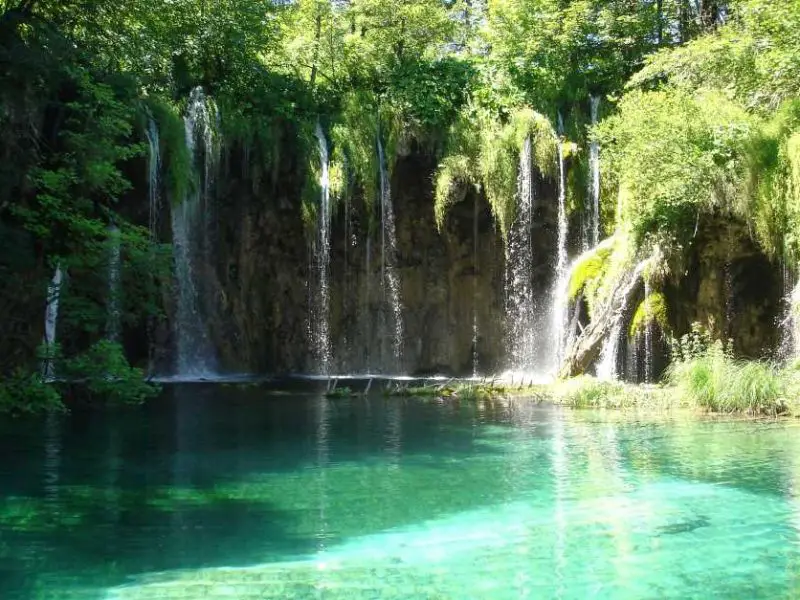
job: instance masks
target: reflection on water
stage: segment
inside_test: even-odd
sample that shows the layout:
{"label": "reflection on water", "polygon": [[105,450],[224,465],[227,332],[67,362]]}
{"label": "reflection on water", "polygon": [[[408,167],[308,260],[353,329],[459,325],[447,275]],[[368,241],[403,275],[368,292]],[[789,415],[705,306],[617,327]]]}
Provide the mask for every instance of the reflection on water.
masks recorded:
{"label": "reflection on water", "polygon": [[317,394],[276,394],[258,386],[191,385],[171,387],[160,400],[142,407],[2,424],[0,448],[5,458],[0,469],[0,598],[9,599],[323,598],[701,598],[791,598],[800,595],[800,434],[796,422],[640,422],[608,419],[597,413],[569,412],[521,401],[500,405],[381,398],[329,400]]}

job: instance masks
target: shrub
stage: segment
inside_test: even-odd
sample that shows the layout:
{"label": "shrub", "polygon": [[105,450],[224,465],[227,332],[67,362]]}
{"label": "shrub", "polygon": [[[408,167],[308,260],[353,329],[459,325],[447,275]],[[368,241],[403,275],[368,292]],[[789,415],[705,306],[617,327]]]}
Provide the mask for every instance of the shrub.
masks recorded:
{"label": "shrub", "polygon": [[680,396],[684,401],[712,412],[727,413],[744,413],[752,415],[779,414],[786,412],[785,392],[786,384],[780,371],[772,364],[761,361],[736,361],[718,341],[702,352],[695,351],[682,360],[674,360],[668,371],[668,379],[677,389]]}
{"label": "shrub", "polygon": [[69,382],[81,384],[91,399],[101,399],[108,402],[129,403],[139,403],[156,395],[160,389],[146,380],[142,370],[130,366],[120,344],[106,340],[100,340],[84,353],[74,358],[64,361],[63,367],[57,372]]}
{"label": "shrub", "polygon": [[33,413],[49,411],[60,411],[64,409],[59,392],[55,386],[47,382],[37,373],[33,373],[18,369],[0,382],[0,413]]}

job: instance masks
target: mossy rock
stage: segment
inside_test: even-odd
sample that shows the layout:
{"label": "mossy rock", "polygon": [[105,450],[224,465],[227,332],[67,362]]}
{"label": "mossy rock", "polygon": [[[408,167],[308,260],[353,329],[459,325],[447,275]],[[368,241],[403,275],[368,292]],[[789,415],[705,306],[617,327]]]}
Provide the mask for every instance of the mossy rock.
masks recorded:
{"label": "mossy rock", "polygon": [[607,269],[608,263],[614,248],[614,238],[610,238],[599,245],[593,250],[583,254],[578,260],[572,270],[568,291],[569,300],[574,301],[578,296],[587,286],[591,282],[598,280],[602,278]]}
{"label": "mossy rock", "polygon": [[645,297],[636,310],[631,321],[629,329],[629,336],[632,338],[645,331],[646,327],[651,324],[656,325],[660,328],[662,332],[668,332],[670,328],[667,313],[667,305],[665,296],[660,292],[652,292]]}

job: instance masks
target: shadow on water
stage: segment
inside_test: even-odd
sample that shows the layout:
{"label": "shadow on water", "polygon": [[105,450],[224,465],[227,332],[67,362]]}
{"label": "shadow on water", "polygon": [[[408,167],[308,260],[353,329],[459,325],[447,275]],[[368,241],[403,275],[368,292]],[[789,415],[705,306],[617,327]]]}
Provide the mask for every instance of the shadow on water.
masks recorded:
{"label": "shadow on water", "polygon": [[[0,424],[0,452],[10,459],[0,466],[0,592],[4,599],[24,598],[26,574],[37,579],[42,573],[114,584],[130,574],[225,565],[244,565],[274,558],[313,553],[320,545],[320,533],[313,521],[328,488],[332,503],[342,496],[336,476],[322,477],[328,466],[347,470],[349,464],[375,464],[377,485],[394,485],[393,462],[434,470],[446,469],[456,459],[502,452],[483,442],[476,427],[485,423],[508,424],[500,409],[487,408],[479,414],[475,406],[379,397],[327,400],[318,393],[279,390],[251,385],[188,384],[167,386],[159,399],[142,406],[99,410],[77,410],[68,415]],[[363,498],[373,515],[325,531],[324,544],[331,545],[364,531],[408,524],[418,516],[415,512],[381,512],[378,496]],[[463,509],[483,503],[487,499],[464,494],[448,506]],[[278,504],[284,489],[292,501]],[[296,497],[307,484],[306,499]]]}

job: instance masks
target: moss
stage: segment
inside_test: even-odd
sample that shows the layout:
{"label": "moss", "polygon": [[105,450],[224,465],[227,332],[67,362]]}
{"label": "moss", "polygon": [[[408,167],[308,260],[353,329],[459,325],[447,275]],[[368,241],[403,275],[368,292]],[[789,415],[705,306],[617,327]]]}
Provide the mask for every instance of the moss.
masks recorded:
{"label": "moss", "polygon": [[523,107],[514,112],[512,116],[510,126],[513,132],[513,138],[517,152],[521,150],[527,138],[531,140],[534,164],[544,176],[551,177],[557,176],[558,143],[560,143],[553,127],[549,120],[543,115],[527,107]]}
{"label": "moss", "polygon": [[364,205],[371,223],[375,214],[375,205],[379,196],[379,178],[380,166],[378,162],[377,143],[379,131],[383,140],[388,169],[392,169],[395,153],[397,136],[395,127],[386,125],[395,123],[394,119],[386,117],[382,128],[377,100],[371,94],[359,93],[348,96],[344,101],[340,119],[331,129],[330,134],[334,160],[342,171],[341,181],[351,181],[361,188]]}
{"label": "moss", "polygon": [[435,177],[435,216],[437,227],[441,230],[444,224],[445,218],[450,207],[463,199],[468,184],[478,185],[475,179],[476,171],[469,157],[460,154],[445,157],[438,167]]}
{"label": "moss", "polygon": [[652,292],[644,298],[635,311],[629,327],[629,336],[632,338],[645,331],[646,327],[651,324],[656,325],[660,328],[662,332],[669,332],[669,326],[666,300],[662,292]]}
{"label": "moss", "polygon": [[589,284],[597,281],[602,278],[608,267],[608,262],[613,250],[614,241],[612,237],[600,244],[594,249],[585,253],[578,258],[572,269],[570,277],[568,292],[569,300],[574,301],[578,296]]}
{"label": "moss", "polygon": [[436,220],[441,226],[447,211],[459,198],[458,194],[459,186],[469,183],[483,188],[494,218],[503,236],[507,235],[514,218],[516,209],[520,154],[526,142],[530,139],[533,165],[546,177],[556,177],[558,140],[551,124],[547,118],[527,107],[518,107],[507,120],[500,120],[497,115],[469,107],[451,129],[449,134],[446,157],[442,160],[436,179]]}
{"label": "moss", "polygon": [[184,122],[179,113],[178,107],[165,101],[154,97],[147,100],[147,108],[152,115],[158,126],[164,177],[167,192],[170,199],[173,203],[181,202],[186,196],[195,191],[197,183],[193,174],[193,158],[189,153],[186,143],[186,134]]}

